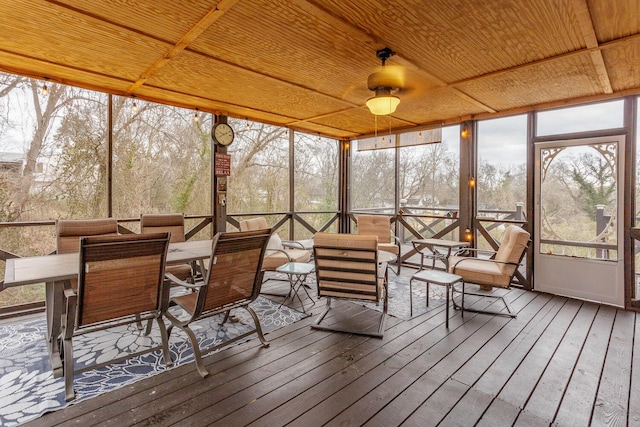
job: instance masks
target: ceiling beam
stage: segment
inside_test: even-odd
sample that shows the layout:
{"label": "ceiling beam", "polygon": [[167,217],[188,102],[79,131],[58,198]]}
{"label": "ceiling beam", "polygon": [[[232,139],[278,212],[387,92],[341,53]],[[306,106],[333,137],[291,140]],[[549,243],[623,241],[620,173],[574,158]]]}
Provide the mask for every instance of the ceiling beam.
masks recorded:
{"label": "ceiling beam", "polygon": [[587,47],[589,49],[595,49],[590,52],[591,58],[603,92],[607,94],[613,93],[613,91],[601,50],[597,49],[599,46],[589,9],[586,0],[572,0],[573,8],[577,16],[579,25]]}
{"label": "ceiling beam", "polygon": [[144,84],[148,78],[168,63],[187,47],[191,43],[212,25],[240,0],[222,0],[199,21],[176,43],[167,51],[163,57],[157,60],[141,74],[139,78],[127,89],[127,93],[132,94],[138,88]]}

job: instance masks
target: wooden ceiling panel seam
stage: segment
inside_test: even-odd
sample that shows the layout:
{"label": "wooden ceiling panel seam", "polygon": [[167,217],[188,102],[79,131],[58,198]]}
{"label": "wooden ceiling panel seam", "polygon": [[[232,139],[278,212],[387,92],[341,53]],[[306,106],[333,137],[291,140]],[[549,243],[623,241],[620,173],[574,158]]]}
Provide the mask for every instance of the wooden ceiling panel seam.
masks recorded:
{"label": "wooden ceiling panel seam", "polygon": [[205,53],[187,48],[183,51],[194,54],[215,62],[229,66],[242,71],[256,75],[293,88],[302,89],[313,93],[339,102],[352,108],[360,108],[364,105],[359,105],[338,97],[314,89],[314,88],[278,78],[274,76],[262,73],[259,71],[244,67],[235,63],[226,61],[220,58],[215,57]]}
{"label": "wooden ceiling panel seam", "polygon": [[[219,108],[198,107],[199,111],[215,114],[221,114],[240,119],[246,119],[251,113],[262,116],[267,115],[280,117],[282,120],[276,125],[290,127],[304,123],[310,123],[339,131],[344,134],[349,133],[356,133],[343,128],[333,127],[323,124],[314,123],[310,121],[298,119],[281,114],[277,114],[269,111],[265,111],[243,105],[224,102],[214,100],[195,96],[188,93],[182,93],[174,90],[170,93],[186,97],[195,98],[212,103],[223,105],[227,107],[231,106],[240,109],[245,110],[245,114],[235,112],[231,109]],[[152,102],[158,102],[163,98],[155,98],[147,95],[139,98]],[[186,103],[179,104],[174,102],[173,105],[179,107],[192,109],[194,104]],[[162,91],[168,91],[164,88],[147,85],[145,88],[150,90],[151,89]],[[272,120],[270,124],[276,124]],[[411,123],[407,121],[405,123]]]}
{"label": "wooden ceiling panel seam", "polygon": [[640,38],[640,33],[639,33],[604,43],[592,48],[585,48],[541,59],[506,69],[498,70],[488,73],[470,78],[457,81],[449,84],[450,87],[455,87],[476,81],[515,71],[540,65],[542,64],[559,60],[569,57],[582,55],[596,51],[601,51],[618,45],[624,43],[630,43]]}
{"label": "wooden ceiling panel seam", "polygon": [[139,87],[145,83],[148,78],[174,58],[207,29],[212,25],[223,15],[235,5],[240,0],[221,0],[218,4],[211,9],[207,14],[182,36],[180,40],[172,46],[162,58],[160,58],[146,70],[141,75],[137,81],[128,89],[128,93],[133,93]]}

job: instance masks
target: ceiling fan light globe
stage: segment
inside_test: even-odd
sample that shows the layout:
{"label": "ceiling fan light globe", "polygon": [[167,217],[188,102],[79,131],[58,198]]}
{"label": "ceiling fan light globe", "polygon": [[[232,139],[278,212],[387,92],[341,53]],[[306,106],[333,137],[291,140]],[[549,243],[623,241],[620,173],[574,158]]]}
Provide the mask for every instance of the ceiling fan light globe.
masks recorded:
{"label": "ceiling fan light globe", "polygon": [[396,109],[400,102],[400,100],[397,96],[387,95],[377,95],[366,101],[366,104],[372,114],[377,115],[388,115],[394,113]]}

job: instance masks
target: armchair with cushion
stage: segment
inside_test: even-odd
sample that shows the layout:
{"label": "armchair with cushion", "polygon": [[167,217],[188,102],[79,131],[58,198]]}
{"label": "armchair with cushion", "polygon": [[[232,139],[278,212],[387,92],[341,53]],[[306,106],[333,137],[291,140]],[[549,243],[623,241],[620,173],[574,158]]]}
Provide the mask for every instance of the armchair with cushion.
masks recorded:
{"label": "armchair with cushion", "polygon": [[[465,285],[470,283],[480,285],[482,289],[501,288],[508,288],[525,254],[530,241],[530,234],[518,226],[510,225],[506,229],[501,243],[497,252],[469,249],[465,247],[464,252],[471,252],[486,253],[485,257],[453,256],[449,257],[449,272],[461,276],[463,280],[462,289],[462,303],[460,307],[463,310],[516,317],[516,313],[512,309],[507,300],[500,296],[490,295],[485,293],[469,292],[465,291]],[[477,310],[464,307],[464,295],[477,295],[502,299],[507,311],[487,310]]]}
{"label": "armchair with cushion", "polygon": [[401,247],[399,239],[392,234],[391,223],[389,216],[375,215],[366,215],[362,214],[357,216],[357,234],[362,235],[375,235],[378,239],[378,249],[381,250],[392,253],[397,256],[397,270],[396,272],[399,276],[401,267],[400,250]]}
{"label": "armchair with cushion", "polygon": [[[282,241],[276,233],[272,233],[267,249],[263,263],[262,268],[267,271],[274,271],[279,267],[290,262],[299,262],[304,263],[309,262],[312,253],[308,250],[297,247],[293,242],[287,241]],[[270,228],[267,223],[265,217],[258,217],[256,218],[240,221],[240,231],[246,231],[264,229]]]}
{"label": "armchair with cushion", "polygon": [[[104,361],[75,370],[73,351],[73,339],[79,335],[138,322],[142,319],[155,320],[160,328],[161,342],[165,364],[172,365],[168,347],[168,336],[162,316],[168,300],[168,287],[164,285],[164,270],[169,241],[168,232],[143,235],[134,234],[126,235],[84,237],[80,239],[79,256],[80,260],[78,286],[76,290],[66,286],[64,293],[66,309],[62,319],[63,365],[66,401],[71,400],[76,396],[73,389],[74,374],[105,365]],[[152,351],[159,347],[154,347],[135,354],[128,354],[110,361],[112,363],[140,354]]]}
{"label": "armchair with cushion", "polygon": [[[378,261],[378,246],[377,237],[373,235],[338,234],[330,233],[317,233],[314,237],[314,256],[316,269],[317,287],[317,294],[319,298],[326,297],[326,307],[311,328],[381,337],[383,336],[388,304],[388,296],[385,269]],[[378,317],[377,324],[364,326],[349,323],[355,319],[332,325],[326,325],[320,324],[332,308],[332,300],[336,298],[370,302],[377,304],[382,300],[383,304],[383,311]]]}

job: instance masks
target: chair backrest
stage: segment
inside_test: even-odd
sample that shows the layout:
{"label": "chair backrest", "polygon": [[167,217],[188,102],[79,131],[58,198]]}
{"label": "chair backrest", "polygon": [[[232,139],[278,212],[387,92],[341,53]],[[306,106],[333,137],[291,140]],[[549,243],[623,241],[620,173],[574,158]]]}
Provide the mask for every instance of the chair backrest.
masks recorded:
{"label": "chair backrest", "polygon": [[357,215],[357,234],[362,235],[374,235],[378,237],[378,241],[382,243],[388,243],[392,240],[390,219],[388,216],[368,215]]}
{"label": "chair backrest", "polygon": [[152,234],[135,234],[115,236],[101,236],[83,237],[80,241],[80,265],[78,285],[78,304],[76,322],[76,329],[133,315],[160,310],[168,299],[168,287],[164,287],[164,270],[169,241],[169,233],[154,233]]}
{"label": "chair backrest", "polygon": [[141,234],[163,232],[171,232],[171,240],[172,243],[185,241],[185,226],[184,215],[181,213],[177,213],[173,214],[142,214],[140,218]]}
{"label": "chair backrest", "polygon": [[56,220],[56,242],[58,254],[79,252],[80,246],[80,238],[87,236],[101,236],[118,235],[118,227],[116,218],[105,218],[103,219],[62,220]]}
{"label": "chair backrest", "polygon": [[270,228],[267,223],[266,219],[263,217],[257,217],[247,220],[243,220],[239,222],[240,227],[240,231],[262,230],[265,229]]}
{"label": "chair backrest", "polygon": [[520,263],[524,255],[528,245],[531,234],[520,227],[513,225],[509,225],[505,231],[502,241],[494,259],[497,261],[510,263],[512,265],[506,264],[499,264],[500,268],[503,274],[509,275],[513,275],[517,267],[516,264]]}
{"label": "chair backrest", "polygon": [[[256,218],[245,220],[239,222],[240,227],[240,231],[246,231],[259,230],[270,229],[265,218],[263,217],[256,217]],[[273,232],[271,235],[267,248],[269,249],[280,250],[284,249],[282,243],[281,239],[277,233]]]}
{"label": "chair backrest", "polygon": [[318,292],[318,297],[332,297],[377,301],[381,298],[383,279],[379,273],[377,250],[378,238],[374,235],[364,235],[325,233],[321,232],[314,235],[314,254]]}
{"label": "chair backrest", "polygon": [[272,229],[267,229],[247,231],[219,233],[214,236],[212,244],[212,255],[210,259],[209,268],[205,276],[205,282],[208,286],[201,288],[198,293],[196,307],[193,317],[197,317],[211,311],[216,311],[228,306],[234,306],[252,301],[259,296],[263,276],[262,263],[268,240]]}

